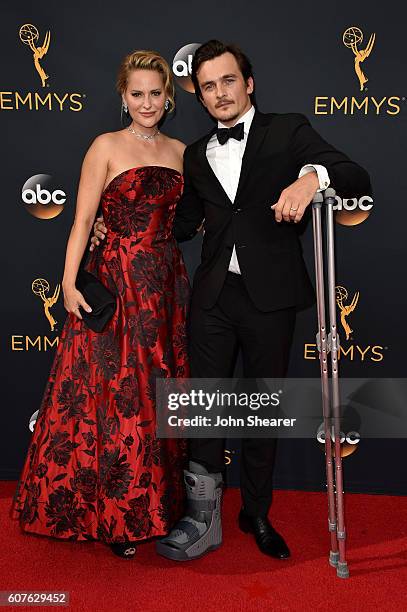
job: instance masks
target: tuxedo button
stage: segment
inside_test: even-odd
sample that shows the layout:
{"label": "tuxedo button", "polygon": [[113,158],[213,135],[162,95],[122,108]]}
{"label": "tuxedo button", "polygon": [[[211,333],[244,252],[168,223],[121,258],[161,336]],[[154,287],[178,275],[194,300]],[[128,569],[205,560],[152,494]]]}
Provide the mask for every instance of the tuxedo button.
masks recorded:
{"label": "tuxedo button", "polygon": [[242,209],[240,208],[236,208],[235,210],[234,208],[234,213],[237,213],[241,212]]}

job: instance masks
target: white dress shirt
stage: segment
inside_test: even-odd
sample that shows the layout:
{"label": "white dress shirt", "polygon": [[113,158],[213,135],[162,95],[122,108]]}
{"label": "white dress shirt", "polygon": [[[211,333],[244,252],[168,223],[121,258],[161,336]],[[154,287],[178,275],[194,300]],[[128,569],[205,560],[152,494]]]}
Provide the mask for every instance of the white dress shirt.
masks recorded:
{"label": "white dress shirt", "polygon": [[[233,204],[236,194],[240,176],[242,161],[247,141],[248,135],[255,112],[253,105],[239,120],[237,123],[244,123],[244,138],[239,141],[231,138],[223,145],[219,144],[216,133],[211,138],[207,144],[206,155],[209,163],[215,175],[219,181],[230,200]],[[326,189],[329,185],[330,181],[326,168],[320,165],[307,164],[300,170],[299,177],[311,171],[316,171],[320,186],[319,191]],[[234,244],[228,271],[241,274]],[[227,126],[218,121],[218,127],[223,128]]]}

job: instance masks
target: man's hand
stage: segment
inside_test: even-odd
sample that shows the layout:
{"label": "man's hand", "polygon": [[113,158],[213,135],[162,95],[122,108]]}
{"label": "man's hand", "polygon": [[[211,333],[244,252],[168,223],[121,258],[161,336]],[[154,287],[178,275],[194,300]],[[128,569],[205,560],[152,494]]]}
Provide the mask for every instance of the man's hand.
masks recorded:
{"label": "man's hand", "polygon": [[94,226],[94,233],[91,239],[91,244],[89,248],[90,251],[93,251],[95,247],[99,245],[101,240],[105,240],[104,239],[107,232],[107,228],[105,227],[103,217],[101,216],[96,219]]}
{"label": "man's hand", "polygon": [[300,178],[283,190],[278,201],[270,207],[275,213],[275,220],[280,223],[283,219],[288,222],[293,221],[297,223],[301,220],[307,207],[311,202],[315,193],[320,187],[317,172],[313,171],[306,174]]}

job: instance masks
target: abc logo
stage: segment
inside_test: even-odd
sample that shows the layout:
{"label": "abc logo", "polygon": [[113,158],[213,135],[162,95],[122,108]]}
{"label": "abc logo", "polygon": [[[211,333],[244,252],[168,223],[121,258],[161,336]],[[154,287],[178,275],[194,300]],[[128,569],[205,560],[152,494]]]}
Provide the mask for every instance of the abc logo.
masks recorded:
{"label": "abc logo", "polygon": [[[339,438],[341,446],[341,457],[345,457],[353,454],[357,448],[357,446],[360,441],[360,434],[356,431],[349,431],[346,435],[342,432],[340,432],[340,438]],[[322,423],[318,430],[316,438],[319,443],[324,447],[325,443],[325,433],[323,424]],[[334,449],[335,440],[335,436],[332,427],[331,431],[332,449],[332,454],[334,455],[335,447]]]}
{"label": "abc logo", "polygon": [[369,196],[363,196],[359,198],[345,198],[343,199],[338,196],[335,197],[336,203],[332,208],[336,212],[335,221],[341,225],[350,226],[358,225],[367,219],[373,207],[373,199]]}
{"label": "abc logo", "polygon": [[192,43],[182,47],[176,54],[173,60],[173,74],[178,84],[187,92],[194,93],[194,87],[190,76],[191,74],[193,56],[197,48],[201,47],[201,43]]}
{"label": "abc logo", "polygon": [[35,217],[42,219],[50,219],[59,215],[63,210],[67,197],[65,192],[52,183],[54,183],[51,176],[46,174],[37,174],[27,180],[22,189],[22,199],[26,210]]}

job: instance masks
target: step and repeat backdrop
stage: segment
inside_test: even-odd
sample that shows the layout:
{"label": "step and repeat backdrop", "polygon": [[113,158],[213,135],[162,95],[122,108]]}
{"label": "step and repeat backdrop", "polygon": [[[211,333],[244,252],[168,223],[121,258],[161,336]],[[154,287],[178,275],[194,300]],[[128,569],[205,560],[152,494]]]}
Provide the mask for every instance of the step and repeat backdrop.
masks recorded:
{"label": "step and repeat backdrop", "polygon": [[[303,112],[323,137],[363,165],[371,175],[374,194],[336,201],[337,288],[336,299],[340,339],[340,372],[347,377],[404,377],[406,373],[406,326],[407,300],[405,278],[407,205],[405,192],[407,95],[405,21],[406,9],[399,3],[380,11],[367,2],[272,3],[262,0],[249,4],[240,0],[225,4],[211,0],[201,3],[156,1],[153,5],[124,2],[34,3],[23,0],[14,6],[2,7],[0,87],[2,235],[1,365],[2,377],[0,479],[15,479],[19,475],[31,436],[30,421],[38,409],[65,316],[61,284],[66,242],[74,214],[76,193],[82,158],[93,139],[100,133],[121,129],[120,100],[113,87],[121,58],[133,49],[156,49],[170,62],[177,82],[177,111],[162,130],[190,144],[213,126],[193,95],[189,76],[192,54],[199,44],[213,37],[240,45],[253,61],[258,105],[263,112]],[[347,490],[407,494],[404,439],[362,439],[356,444],[344,444],[344,472]],[[323,446],[316,440],[280,440],[275,477],[275,487],[317,489],[325,487]],[[296,377],[319,377],[315,308],[299,314],[289,373]],[[228,443],[225,458],[230,484],[238,484],[239,447],[235,440]],[[200,259],[200,239],[181,245],[191,277]],[[308,267],[313,274],[313,240],[310,226],[302,237]]]}

